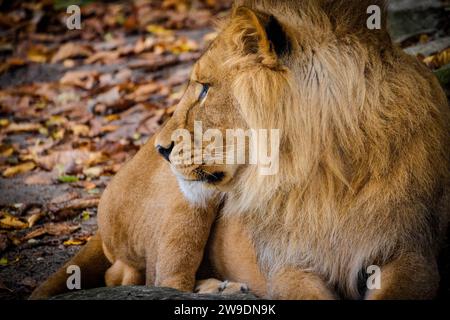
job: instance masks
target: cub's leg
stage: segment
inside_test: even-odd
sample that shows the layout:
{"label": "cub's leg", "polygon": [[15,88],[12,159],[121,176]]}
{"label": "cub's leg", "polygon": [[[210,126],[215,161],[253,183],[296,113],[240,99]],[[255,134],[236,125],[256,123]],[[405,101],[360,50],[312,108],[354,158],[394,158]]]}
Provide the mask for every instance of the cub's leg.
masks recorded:
{"label": "cub's leg", "polygon": [[201,263],[206,245],[209,235],[211,226],[215,218],[216,211],[214,207],[204,209],[194,208],[184,202],[178,208],[170,213],[162,224],[157,251],[157,255],[156,266],[152,265],[152,260],[148,258],[146,281],[147,285],[155,285],[161,287],[169,287],[188,292],[193,292],[195,283],[195,277]]}
{"label": "cub's leg", "polygon": [[395,260],[381,267],[381,285],[380,289],[376,289],[368,290],[365,298],[368,300],[419,299],[430,299],[434,298],[439,286],[439,274],[436,259],[431,256],[427,258],[421,254],[413,253],[405,253]]}
{"label": "cub's leg", "polygon": [[212,278],[211,279],[201,280],[196,283],[196,287],[194,292],[202,294],[220,294],[218,293],[229,295],[233,294],[246,293],[250,291],[247,285],[243,283],[232,282],[226,281],[222,281]]}
{"label": "cub's leg", "polygon": [[316,274],[293,268],[285,268],[276,273],[269,279],[268,286],[268,299],[289,300],[334,300],[336,298],[332,291],[328,288],[325,282]]}
{"label": "cub's leg", "polygon": [[119,260],[118,260],[105,272],[105,282],[107,286],[116,286],[139,285],[143,285],[145,281],[144,280],[144,274],[140,271],[130,266]]}

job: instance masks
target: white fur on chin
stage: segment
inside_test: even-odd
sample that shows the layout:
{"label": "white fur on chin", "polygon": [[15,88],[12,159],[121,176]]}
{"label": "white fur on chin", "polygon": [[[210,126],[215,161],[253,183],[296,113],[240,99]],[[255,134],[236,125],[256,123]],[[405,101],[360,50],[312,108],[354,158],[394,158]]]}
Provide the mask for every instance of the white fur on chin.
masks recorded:
{"label": "white fur on chin", "polygon": [[204,182],[198,181],[187,181],[180,177],[177,177],[178,182],[180,189],[186,198],[192,205],[199,206],[203,208],[207,206],[209,200],[215,196],[216,191],[212,189],[207,187]]}

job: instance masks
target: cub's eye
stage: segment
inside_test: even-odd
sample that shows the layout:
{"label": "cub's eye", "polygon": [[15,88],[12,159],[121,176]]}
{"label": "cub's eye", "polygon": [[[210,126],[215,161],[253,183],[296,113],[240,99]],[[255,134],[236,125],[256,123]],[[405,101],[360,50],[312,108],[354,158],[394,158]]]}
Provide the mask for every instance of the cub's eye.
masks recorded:
{"label": "cub's eye", "polygon": [[200,84],[202,83],[198,84],[201,86],[199,95],[198,96],[198,101],[203,101],[206,97],[208,93],[210,86],[209,84]]}

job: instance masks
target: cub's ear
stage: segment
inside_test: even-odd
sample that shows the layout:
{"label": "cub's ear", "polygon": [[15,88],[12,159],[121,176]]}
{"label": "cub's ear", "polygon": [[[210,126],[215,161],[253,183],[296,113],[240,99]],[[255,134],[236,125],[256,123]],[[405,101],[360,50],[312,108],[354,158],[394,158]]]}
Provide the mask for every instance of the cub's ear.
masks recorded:
{"label": "cub's ear", "polygon": [[231,24],[231,36],[234,42],[244,54],[257,54],[261,59],[261,63],[269,66],[273,66],[279,64],[281,59],[289,54],[291,50],[291,43],[288,35],[286,31],[275,16],[255,11],[245,6],[240,6],[233,9]]}

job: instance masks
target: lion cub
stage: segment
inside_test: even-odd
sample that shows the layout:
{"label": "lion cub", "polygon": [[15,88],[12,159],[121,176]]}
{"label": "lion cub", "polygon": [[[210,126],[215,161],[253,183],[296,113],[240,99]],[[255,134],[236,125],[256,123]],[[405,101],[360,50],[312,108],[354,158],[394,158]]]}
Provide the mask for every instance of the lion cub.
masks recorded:
{"label": "lion cub", "polygon": [[68,291],[66,283],[68,276],[67,267],[71,265],[80,266],[82,289],[101,286],[136,285],[151,285],[174,288],[183,291],[193,291],[196,273],[202,260],[204,250],[217,209],[218,197],[209,191],[209,202],[197,203],[195,207],[188,203],[181,192],[176,179],[167,164],[157,152],[154,145],[154,139],[151,139],[137,154],[132,160],[127,163],[113,179],[103,194],[98,209],[98,232],[78,254],[33,292],[31,299],[41,299]]}

